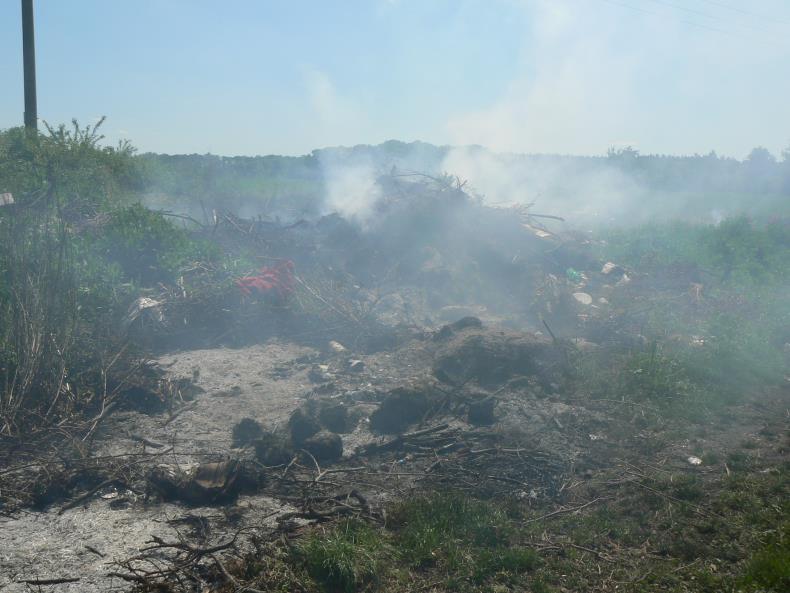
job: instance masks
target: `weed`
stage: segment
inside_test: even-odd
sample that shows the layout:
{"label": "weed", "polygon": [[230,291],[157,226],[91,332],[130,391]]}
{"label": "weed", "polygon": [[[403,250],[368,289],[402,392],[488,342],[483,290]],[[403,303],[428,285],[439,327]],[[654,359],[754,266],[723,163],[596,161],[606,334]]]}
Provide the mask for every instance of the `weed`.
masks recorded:
{"label": "weed", "polygon": [[380,562],[379,555],[383,546],[380,536],[369,526],[359,521],[351,520],[342,523],[326,532],[314,532],[295,549],[296,559],[304,564],[308,574],[327,591],[338,591],[346,593],[355,591],[365,584],[374,580],[379,576]]}
{"label": "weed", "polygon": [[753,590],[773,591],[778,592],[790,590],[790,522],[785,522],[778,532],[767,545],[752,556],[748,562],[741,580],[742,584]]}
{"label": "weed", "polygon": [[475,546],[501,546],[506,540],[508,531],[504,513],[498,508],[464,496],[455,494],[429,496],[405,502],[395,508],[391,515],[392,526],[398,531],[398,540],[405,560],[414,566],[426,566],[435,564],[442,555],[450,557],[457,552],[459,547],[468,544]]}
{"label": "weed", "polygon": [[501,573],[516,575],[533,570],[540,564],[539,558],[534,550],[523,548],[497,548],[495,549],[485,549],[478,553],[475,559],[471,577],[472,582],[481,583],[496,574]]}
{"label": "weed", "polygon": [[704,497],[705,493],[700,479],[693,475],[677,476],[671,484],[671,491],[673,496],[681,500],[692,502],[698,502]]}

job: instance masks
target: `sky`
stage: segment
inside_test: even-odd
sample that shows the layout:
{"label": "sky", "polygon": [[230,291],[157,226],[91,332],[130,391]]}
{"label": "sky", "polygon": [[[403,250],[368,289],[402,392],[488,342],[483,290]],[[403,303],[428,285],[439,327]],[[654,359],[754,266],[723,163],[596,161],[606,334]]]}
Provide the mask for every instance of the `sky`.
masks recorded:
{"label": "sky", "polygon": [[[300,155],[325,146],[375,144],[390,139],[457,145],[479,144],[500,152],[604,155],[609,148],[631,146],[650,154],[718,154],[743,158],[754,146],[764,146],[778,156],[790,143],[790,2],[784,0],[61,0],[35,0],[39,117],[54,125],[76,119],[85,124],[107,115],[103,131],[110,143],[126,137],[141,151],[238,155],[279,154]],[[23,111],[20,0],[0,0],[0,129],[21,124]]]}

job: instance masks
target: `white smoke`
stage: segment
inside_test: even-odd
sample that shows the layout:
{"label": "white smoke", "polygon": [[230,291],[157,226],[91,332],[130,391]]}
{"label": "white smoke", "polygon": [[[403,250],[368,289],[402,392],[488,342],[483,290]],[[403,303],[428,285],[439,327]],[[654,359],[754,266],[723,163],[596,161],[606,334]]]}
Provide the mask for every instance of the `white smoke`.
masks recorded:
{"label": "white smoke", "polygon": [[324,214],[336,213],[365,227],[370,221],[375,203],[381,196],[380,189],[376,182],[379,174],[369,157],[346,157],[342,154],[322,151],[318,153],[325,186],[324,209]]}

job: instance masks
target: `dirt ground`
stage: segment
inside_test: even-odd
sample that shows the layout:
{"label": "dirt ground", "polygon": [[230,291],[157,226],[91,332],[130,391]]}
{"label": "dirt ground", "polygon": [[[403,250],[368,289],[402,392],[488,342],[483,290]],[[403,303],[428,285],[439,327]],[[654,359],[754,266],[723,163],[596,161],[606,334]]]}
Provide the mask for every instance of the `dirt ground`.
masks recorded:
{"label": "dirt ground", "polygon": [[[355,424],[343,437],[344,457],[326,474],[302,467],[303,487],[314,487],[322,477],[324,493],[353,486],[373,508],[393,497],[404,497],[425,485],[465,475],[473,487],[488,488],[529,504],[545,502],[615,467],[654,467],[661,472],[721,472],[720,466],[694,466],[690,459],[729,449],[733,443],[766,441],[766,434],[780,434],[787,421],[787,396],[734,408],[688,435],[671,438],[671,431],[640,420],[646,410],[621,402],[596,401],[560,393],[548,378],[515,376],[486,391],[456,385],[468,400],[442,399],[443,387],[435,379],[434,363],[446,346],[427,335],[407,342],[393,351],[367,355],[349,351],[319,350],[278,341],[237,349],[223,348],[172,353],[155,362],[173,378],[192,377],[202,392],[172,413],[146,414],[136,411],[117,412],[105,425],[94,453],[96,457],[139,455],[148,466],[165,465],[185,470],[205,462],[232,458],[253,459],[252,449],[232,449],[232,428],[243,418],[255,418],[266,430],[283,431],[292,412],[312,400],[343,402]],[[272,476],[286,476],[282,469],[268,471],[269,485],[255,493],[243,493],[229,505],[195,506],[161,500],[110,485],[93,493],[72,509],[59,502],[42,511],[29,510],[3,522],[0,531],[0,590],[10,592],[38,590],[24,580],[80,578],[79,582],[58,584],[56,591],[94,592],[127,589],[129,584],[111,573],[122,572],[117,563],[139,554],[155,536],[168,540],[195,536],[195,525],[202,526],[202,541],[221,542],[247,529],[263,534],[283,527],[279,520],[292,515],[298,524],[305,524],[306,515],[299,516],[298,481],[281,491]],[[424,447],[417,436],[413,446],[386,453],[375,446],[391,442],[392,437],[370,432],[370,416],[381,405],[382,395],[405,385],[430,383],[438,395],[437,408],[409,430],[434,429],[443,440]],[[489,426],[470,426],[463,403],[480,395],[495,398],[495,423]],[[491,340],[506,336],[493,329],[479,334]],[[324,375],[315,380],[316,368]]]}
{"label": "dirt ground", "polygon": [[[254,418],[270,431],[282,427],[294,410],[312,396],[314,385],[307,376],[315,361],[323,360],[342,370],[350,357],[364,361],[365,370],[359,373],[340,372],[335,377],[330,397],[343,397],[360,408],[359,426],[343,438],[347,453],[374,440],[364,423],[368,413],[377,406],[369,400],[373,392],[391,389],[427,372],[428,362],[418,341],[395,353],[384,352],[374,355],[341,354],[320,351],[274,340],[269,343],[236,349],[227,348],[185,351],[164,356],[155,362],[173,379],[197,376],[195,384],[204,391],[174,416],[127,411],[114,414],[104,427],[93,455],[97,457],[151,453],[154,458],[148,464],[164,464],[186,470],[202,462],[251,454],[232,449],[232,427],[243,418]],[[273,528],[277,515],[295,511],[287,502],[263,495],[241,495],[233,507],[191,507],[159,500],[148,503],[142,495],[107,487],[88,499],[85,503],[61,513],[62,504],[56,504],[41,512],[27,511],[14,519],[0,518],[0,590],[12,592],[31,590],[22,580],[67,578],[79,575],[79,583],[57,585],[58,590],[89,593],[128,587],[128,583],[106,575],[114,570],[115,563],[136,554],[155,535],[167,538],[179,535],[178,520],[187,517],[210,517],[213,540],[244,527]],[[167,447],[166,455],[140,442],[140,437]]]}

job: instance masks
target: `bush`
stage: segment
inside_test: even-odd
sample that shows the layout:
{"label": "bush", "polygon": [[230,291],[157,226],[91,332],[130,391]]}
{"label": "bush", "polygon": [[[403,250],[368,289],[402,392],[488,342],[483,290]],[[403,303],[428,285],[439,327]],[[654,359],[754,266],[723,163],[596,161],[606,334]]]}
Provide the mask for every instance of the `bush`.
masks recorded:
{"label": "bush", "polygon": [[0,256],[0,436],[20,436],[96,409],[115,384],[113,372],[125,373],[126,358],[118,359],[111,372],[106,363],[121,349],[115,328],[109,326],[123,305],[121,292],[111,283],[118,278],[116,271],[89,249],[82,233],[100,213],[110,211],[135,189],[137,179],[131,157],[134,149],[125,144],[115,149],[99,147],[98,124],[92,127],[48,128],[48,134],[34,136],[18,128],[0,133],[0,191],[13,193],[15,204],[0,208],[0,240],[5,247]]}
{"label": "bush", "polygon": [[191,261],[213,259],[216,255],[218,249],[192,239],[186,230],[177,227],[161,213],[152,211],[139,204],[132,205],[116,209],[110,213],[108,222],[98,229],[95,238],[95,246],[108,260],[119,265],[125,277],[144,286],[152,286],[159,282],[173,282],[181,268]]}

